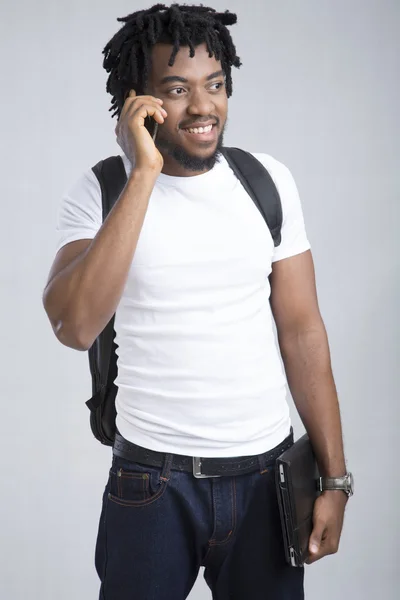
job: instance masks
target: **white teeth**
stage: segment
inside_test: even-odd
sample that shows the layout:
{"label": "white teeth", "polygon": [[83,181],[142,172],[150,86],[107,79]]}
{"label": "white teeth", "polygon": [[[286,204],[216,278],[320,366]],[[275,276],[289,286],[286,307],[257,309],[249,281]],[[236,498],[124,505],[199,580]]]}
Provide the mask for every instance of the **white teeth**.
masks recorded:
{"label": "white teeth", "polygon": [[198,134],[209,133],[212,129],[213,125],[209,125],[209,126],[202,128],[204,127],[196,128],[191,128],[185,130],[189,132],[190,133]]}

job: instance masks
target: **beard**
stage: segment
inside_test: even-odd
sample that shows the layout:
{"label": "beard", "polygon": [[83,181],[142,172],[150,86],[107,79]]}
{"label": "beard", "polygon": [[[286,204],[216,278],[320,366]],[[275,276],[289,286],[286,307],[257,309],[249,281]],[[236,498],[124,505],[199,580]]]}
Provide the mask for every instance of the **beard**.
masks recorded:
{"label": "beard", "polygon": [[223,146],[223,140],[225,129],[225,125],[219,136],[216,148],[212,154],[208,157],[203,158],[187,152],[183,146],[172,141],[167,137],[163,137],[162,132],[160,129],[155,142],[155,144],[158,150],[162,150],[170,156],[181,166],[186,170],[195,172],[211,170],[220,159],[221,157],[221,150]]}

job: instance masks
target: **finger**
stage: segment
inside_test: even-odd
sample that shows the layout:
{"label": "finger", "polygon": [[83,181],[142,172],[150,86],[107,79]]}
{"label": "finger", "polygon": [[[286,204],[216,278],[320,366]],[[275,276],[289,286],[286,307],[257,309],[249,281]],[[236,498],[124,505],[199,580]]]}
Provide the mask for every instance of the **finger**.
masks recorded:
{"label": "finger", "polygon": [[159,101],[155,98],[151,96],[143,96],[137,97],[127,98],[123,108],[121,114],[119,121],[120,122],[125,119],[131,120],[132,116],[141,106],[146,105],[153,105],[160,110],[167,116],[165,109],[161,108],[160,105],[161,100]]}
{"label": "finger", "polygon": [[309,565],[313,564],[321,559],[325,556],[325,552],[321,551],[316,554],[311,556],[311,555],[309,556],[305,562],[305,563]]}
{"label": "finger", "polygon": [[144,121],[140,125],[144,125],[145,118],[149,116],[154,118],[159,124],[162,124],[167,116],[167,112],[162,108],[158,105],[150,104],[144,104],[135,108],[132,118],[136,118],[138,117]]}
{"label": "finger", "polygon": [[125,97],[124,103],[119,116],[118,121],[116,128],[116,134],[118,125],[125,117],[129,113],[132,106],[135,106],[135,102],[156,102],[158,106],[163,103],[163,101],[152,96],[137,96],[136,91],[132,89],[128,93]]}
{"label": "finger", "polygon": [[324,522],[316,520],[314,524],[314,527],[311,534],[309,542],[309,551],[312,556],[317,555],[320,549],[324,535],[326,530],[326,526]]}
{"label": "finger", "polygon": [[305,562],[308,564],[312,564],[316,562],[322,558],[326,556],[336,554],[338,550],[339,546],[339,542],[334,538],[327,537],[323,539],[318,551],[319,552],[313,553],[310,552],[309,556]]}
{"label": "finger", "polygon": [[335,554],[338,552],[339,546],[339,540],[333,533],[329,535],[328,535],[326,539],[324,541],[324,551],[326,555],[330,555]]}
{"label": "finger", "polygon": [[131,90],[125,99],[125,102],[129,102],[133,100],[144,101],[155,102],[162,105],[163,104],[163,100],[159,98],[149,95],[147,95],[137,96],[135,91]]}
{"label": "finger", "polygon": [[305,562],[308,564],[312,564],[318,561],[322,558],[327,554],[327,549],[325,545],[324,541],[322,541],[317,552],[311,552],[309,549],[309,554],[307,559]]}

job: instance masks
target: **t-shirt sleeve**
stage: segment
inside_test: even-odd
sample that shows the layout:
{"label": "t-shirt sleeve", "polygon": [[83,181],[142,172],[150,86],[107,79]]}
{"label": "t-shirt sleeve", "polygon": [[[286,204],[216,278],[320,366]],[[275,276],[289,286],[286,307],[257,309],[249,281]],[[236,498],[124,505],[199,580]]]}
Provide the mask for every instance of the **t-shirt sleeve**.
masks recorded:
{"label": "t-shirt sleeve", "polygon": [[281,233],[281,242],[279,246],[274,249],[274,254],[272,260],[274,262],[296,255],[309,250],[311,246],[307,237],[301,203],[297,187],[293,177],[291,173],[287,167],[275,159],[267,155],[254,155],[264,164],[274,181],[280,196],[282,207],[283,219]]}
{"label": "t-shirt sleeve", "polygon": [[90,168],[63,194],[59,208],[56,231],[57,233],[57,244],[56,248],[57,252],[65,245],[71,242],[83,239],[93,239],[96,235],[102,224],[102,211],[101,188],[96,176]]}

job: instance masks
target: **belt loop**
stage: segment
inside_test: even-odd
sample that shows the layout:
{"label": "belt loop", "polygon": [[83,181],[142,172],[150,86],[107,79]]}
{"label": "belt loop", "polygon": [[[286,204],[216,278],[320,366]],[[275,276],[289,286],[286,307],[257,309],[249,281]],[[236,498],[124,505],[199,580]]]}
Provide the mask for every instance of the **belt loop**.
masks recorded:
{"label": "belt loop", "polygon": [[160,479],[167,481],[169,480],[170,476],[171,467],[173,459],[173,454],[167,453],[166,453],[164,457],[164,461],[161,474]]}
{"label": "belt loop", "polygon": [[261,454],[263,455],[258,455],[258,461],[260,470],[260,474],[265,474],[269,469],[266,465],[266,458],[265,454]]}

